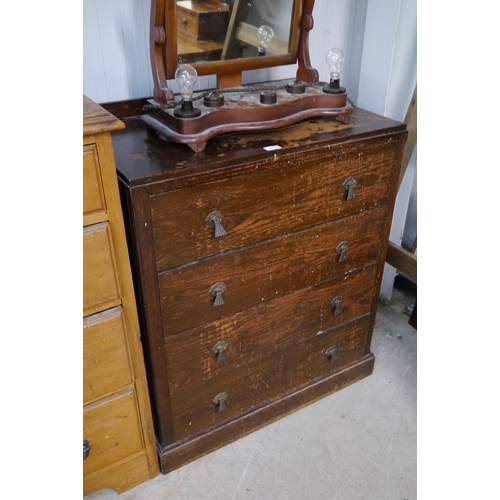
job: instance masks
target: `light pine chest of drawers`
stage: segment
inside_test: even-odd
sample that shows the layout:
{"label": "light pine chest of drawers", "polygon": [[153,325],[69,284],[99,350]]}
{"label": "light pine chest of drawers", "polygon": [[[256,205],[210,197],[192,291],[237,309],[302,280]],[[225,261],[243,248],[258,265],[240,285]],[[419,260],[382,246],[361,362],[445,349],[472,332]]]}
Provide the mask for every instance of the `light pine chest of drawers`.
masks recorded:
{"label": "light pine chest of drawers", "polygon": [[112,488],[120,493],[158,474],[159,470],[155,446],[155,440],[136,305],[111,140],[111,131],[123,128],[123,123],[84,96],[83,103],[83,494],[86,495],[102,488]]}
{"label": "light pine chest of drawers", "polygon": [[195,153],[186,146],[159,139],[138,117],[122,117],[127,128],[112,135],[133,265],[161,469],[163,474],[371,374],[375,360],[370,348],[406,131],[403,124],[356,109],[347,125],[330,118],[313,119],[284,129],[261,132],[225,134],[209,141],[204,151]]}

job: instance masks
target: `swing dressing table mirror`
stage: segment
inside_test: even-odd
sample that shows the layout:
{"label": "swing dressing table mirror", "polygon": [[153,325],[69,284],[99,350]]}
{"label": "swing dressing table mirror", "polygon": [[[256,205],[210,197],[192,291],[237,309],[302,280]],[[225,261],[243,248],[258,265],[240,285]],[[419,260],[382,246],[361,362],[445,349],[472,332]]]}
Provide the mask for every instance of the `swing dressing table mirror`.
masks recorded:
{"label": "swing dressing table mirror", "polygon": [[[158,133],[175,142],[188,144],[194,152],[203,151],[209,139],[222,133],[229,132],[281,128],[318,115],[333,115],[344,123],[348,123],[352,108],[348,105],[345,89],[331,93],[319,81],[317,70],[311,67],[309,56],[309,32],[313,27],[312,12],[315,0],[152,0],[150,38],[150,51],[154,88],[153,98],[145,108],[147,112],[142,118]],[[296,79],[273,84],[241,85],[243,71],[274,67],[297,63]],[[216,75],[217,89],[196,94],[193,89],[197,76]],[[167,80],[177,79],[182,97],[176,97]],[[183,75],[179,75],[179,70],[184,70]]]}

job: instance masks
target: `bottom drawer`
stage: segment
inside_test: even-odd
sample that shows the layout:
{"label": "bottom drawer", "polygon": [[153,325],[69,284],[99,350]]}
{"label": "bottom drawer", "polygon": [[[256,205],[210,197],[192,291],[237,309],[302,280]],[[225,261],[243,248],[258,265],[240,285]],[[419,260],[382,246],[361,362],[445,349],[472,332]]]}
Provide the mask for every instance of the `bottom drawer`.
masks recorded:
{"label": "bottom drawer", "polygon": [[175,439],[179,440],[208,427],[222,423],[262,406],[276,398],[322,377],[328,376],[354,362],[364,356],[370,317],[369,313],[363,317],[351,322],[321,333],[300,343],[293,345],[254,362],[239,366],[223,374],[214,377],[202,383],[190,386],[172,395],[172,409]]}
{"label": "bottom drawer", "polygon": [[140,422],[135,395],[132,389],[128,393],[124,393],[113,399],[108,398],[102,402],[90,405],[84,409],[83,420],[83,439],[88,440],[90,449],[88,456],[83,462],[84,475],[89,474],[106,466],[110,465],[135,453],[142,450],[144,446],[142,440]]}

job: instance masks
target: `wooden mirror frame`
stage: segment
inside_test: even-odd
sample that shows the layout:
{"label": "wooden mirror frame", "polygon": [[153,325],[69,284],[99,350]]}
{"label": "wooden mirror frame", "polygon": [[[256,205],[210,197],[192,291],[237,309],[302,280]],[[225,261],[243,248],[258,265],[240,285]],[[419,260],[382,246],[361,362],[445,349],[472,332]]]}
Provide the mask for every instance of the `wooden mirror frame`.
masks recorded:
{"label": "wooden mirror frame", "polygon": [[[313,83],[318,81],[319,77],[317,70],[311,67],[309,56],[309,32],[313,27],[312,13],[315,0],[296,0],[294,9],[293,24],[291,31],[289,54],[213,61],[209,61],[192,65],[200,76],[217,74],[217,88],[225,88],[241,86],[241,76],[243,71],[293,64],[298,63],[297,79],[307,83]],[[154,99],[157,103],[164,104],[174,99],[174,92],[168,87],[167,80],[173,79],[178,64],[177,59],[177,43],[176,0],[152,0],[151,5],[150,40],[150,54],[154,86]]]}
{"label": "wooden mirror frame", "polygon": [[[217,74],[217,87],[215,91],[201,92],[186,101],[176,101],[174,93],[168,86],[168,80],[174,79],[177,66],[177,35],[176,0],[152,0],[151,11],[150,51],[154,85],[153,99],[143,109],[148,111],[141,117],[156,133],[174,142],[186,144],[195,152],[203,151],[208,140],[217,135],[230,132],[271,129],[288,126],[303,120],[318,116],[333,116],[347,124],[353,109],[348,103],[345,88],[338,86],[339,80],[326,84],[320,83],[318,71],[311,67],[309,56],[309,33],[313,26],[312,13],[315,0],[295,0],[293,27],[290,40],[289,54],[219,60],[200,63],[190,63],[200,75]],[[296,63],[298,67],[295,80],[245,86],[241,85],[243,71]],[[225,38],[231,41],[231,32]]]}

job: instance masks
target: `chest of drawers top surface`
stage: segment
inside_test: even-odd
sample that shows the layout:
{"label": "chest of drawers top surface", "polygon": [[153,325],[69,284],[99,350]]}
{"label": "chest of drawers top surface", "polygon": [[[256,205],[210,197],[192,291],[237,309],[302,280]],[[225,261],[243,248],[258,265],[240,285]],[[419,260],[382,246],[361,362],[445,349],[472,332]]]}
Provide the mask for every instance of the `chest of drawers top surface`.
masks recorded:
{"label": "chest of drawers top surface", "polygon": [[405,124],[382,117],[360,109],[355,109],[348,124],[343,124],[331,117],[311,119],[292,126],[280,129],[256,132],[223,134],[210,140],[203,152],[194,153],[187,145],[174,143],[161,139],[137,117],[124,118],[125,130],[112,134],[118,175],[123,182],[131,187],[165,181],[171,183],[173,188],[199,182],[204,178],[214,178],[240,174],[260,169],[273,168],[280,163],[287,164],[289,155],[302,154],[303,159],[307,159],[309,152],[311,160],[315,158],[318,149],[327,148],[323,154],[328,156],[330,147],[337,146],[336,151],[348,150],[350,142],[368,140],[378,136],[383,140],[383,136],[405,131]]}

